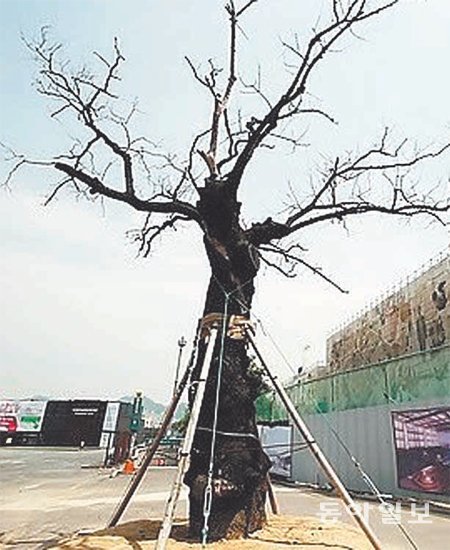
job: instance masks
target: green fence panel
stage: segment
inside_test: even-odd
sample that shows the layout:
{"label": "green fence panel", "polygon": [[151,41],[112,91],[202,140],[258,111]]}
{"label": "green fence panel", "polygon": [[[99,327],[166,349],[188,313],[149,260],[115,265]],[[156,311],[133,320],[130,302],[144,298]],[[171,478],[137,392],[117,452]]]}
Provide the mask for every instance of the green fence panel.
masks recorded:
{"label": "green fence panel", "polygon": [[272,406],[272,421],[285,421],[288,419],[288,415],[285,407],[279,399],[278,397],[274,399]]}
{"label": "green fence panel", "polygon": [[338,374],[333,377],[333,409],[339,411],[350,409],[386,404],[386,390],[385,365],[378,365],[373,367],[346,373]]}
{"label": "green fence panel", "polygon": [[332,408],[332,381],[330,377],[312,381],[301,384],[301,391],[297,393],[297,399],[293,401],[297,409],[303,414],[311,414],[329,412]]}
{"label": "green fence panel", "polygon": [[388,386],[388,393],[391,401],[398,403],[406,403],[421,400],[447,398],[450,396],[450,350],[437,350],[401,359],[386,365]]}
{"label": "green fence panel", "polygon": [[256,416],[258,422],[270,422],[272,413],[272,394],[266,393],[261,395],[257,398],[255,402]]}
{"label": "green fence panel", "polygon": [[[441,399],[448,400],[450,396],[450,348],[446,347],[384,362],[360,369],[343,373],[336,373],[330,376],[314,380],[301,381],[286,388],[290,398],[301,414],[315,414],[381,405],[388,402],[401,404],[432,399]],[[259,397],[256,403],[258,421],[270,422],[285,421],[288,417],[284,406],[272,391]]]}
{"label": "green fence panel", "polygon": [[256,416],[258,422],[272,422],[285,421],[288,417],[284,406],[272,391],[258,397],[255,402]]}

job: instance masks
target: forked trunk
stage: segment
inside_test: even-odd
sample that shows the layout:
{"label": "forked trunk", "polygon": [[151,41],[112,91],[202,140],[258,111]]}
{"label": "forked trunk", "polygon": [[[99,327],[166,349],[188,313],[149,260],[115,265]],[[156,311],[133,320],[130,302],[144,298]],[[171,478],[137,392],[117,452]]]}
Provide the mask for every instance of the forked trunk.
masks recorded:
{"label": "forked trunk", "polygon": [[[270,463],[260,444],[257,430],[254,404],[261,382],[251,370],[246,341],[226,333],[223,342],[220,328],[206,385],[205,393],[191,455],[190,467],[184,479],[190,489],[190,531],[193,536],[201,538],[205,525],[205,493],[211,456],[213,461],[212,505],[207,525],[207,541],[222,538],[235,538],[244,536],[262,527],[266,521],[265,506],[267,487],[267,473]],[[259,266],[258,256],[254,247],[247,239],[239,223],[240,206],[233,195],[227,192],[228,186],[216,183],[201,190],[201,198],[197,206],[205,222],[205,246],[212,272],[205,303],[204,316],[214,313],[219,320],[224,314],[249,316],[254,290],[254,282]],[[205,352],[204,339],[199,346],[198,364],[193,374],[194,381],[198,375]],[[215,395],[221,358],[223,364],[218,402]],[[216,443],[212,450],[212,440],[216,405],[217,410]]]}

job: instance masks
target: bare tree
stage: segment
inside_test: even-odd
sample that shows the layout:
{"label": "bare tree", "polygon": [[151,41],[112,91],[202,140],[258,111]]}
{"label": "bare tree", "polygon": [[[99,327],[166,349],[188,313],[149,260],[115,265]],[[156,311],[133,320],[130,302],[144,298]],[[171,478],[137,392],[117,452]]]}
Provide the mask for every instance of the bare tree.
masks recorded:
{"label": "bare tree", "polygon": [[[387,128],[379,138],[377,144],[360,153],[346,153],[325,163],[309,189],[309,198],[300,200],[296,190],[305,191],[305,185],[292,186],[289,203],[283,214],[245,226],[240,213],[239,190],[249,166],[262,148],[273,148],[285,142],[297,150],[302,146],[302,137],[293,137],[285,131],[286,123],[321,117],[333,125],[334,119],[307,94],[312,74],[345,36],[353,35],[361,24],[393,8],[400,0],[330,0],[326,23],[312,31],[310,40],[300,46],[296,40],[282,44],[289,59],[290,80],[274,99],[264,90],[258,78],[250,83],[240,76],[238,66],[238,37],[243,19],[257,6],[259,0],[229,0],[225,7],[229,26],[228,65],[223,69],[210,62],[205,73],[191,59],[185,58],[194,78],[209,95],[212,106],[211,118],[204,131],[196,136],[185,158],[164,152],[147,137],[132,135],[131,120],[138,113],[135,105],[120,114],[114,88],[124,58],[116,41],[111,59],[93,52],[104,70],[95,76],[86,69],[74,70],[61,55],[61,46],[49,40],[47,29],[43,29],[39,40],[26,43],[40,66],[36,89],[55,104],[54,118],[72,116],[83,129],[83,138],[76,141],[71,150],[48,161],[33,161],[10,150],[11,169],[6,186],[21,166],[34,163],[47,165],[63,175],[49,196],[47,203],[63,188],[69,186],[89,198],[101,197],[121,202],[147,215],[145,225],[133,234],[143,255],[148,254],[155,239],[182,223],[193,222],[200,227],[211,270],[211,276],[204,309],[204,325],[211,319],[249,318],[255,289],[254,283],[262,261],[291,277],[299,264],[308,267],[341,290],[337,284],[306,260],[304,251],[297,241],[302,230],[314,224],[333,222],[345,223],[348,218],[368,213],[389,214],[411,218],[423,214],[443,222],[450,208],[448,197],[438,197],[427,188],[421,191],[411,176],[416,165],[445,153],[449,145],[418,151],[405,140],[396,142]],[[258,441],[254,405],[259,381],[252,377],[245,339],[229,331],[225,338],[223,351],[219,342],[215,353],[186,480],[190,488],[190,525],[192,533],[198,536],[204,527],[205,490],[212,489],[212,511],[208,527],[208,539],[247,534],[261,527],[265,520],[266,475],[270,464]],[[261,102],[262,114],[244,118],[232,102],[238,92],[252,92]],[[220,387],[212,483],[209,475],[217,383]],[[204,354],[204,344],[200,344],[199,362]]]}

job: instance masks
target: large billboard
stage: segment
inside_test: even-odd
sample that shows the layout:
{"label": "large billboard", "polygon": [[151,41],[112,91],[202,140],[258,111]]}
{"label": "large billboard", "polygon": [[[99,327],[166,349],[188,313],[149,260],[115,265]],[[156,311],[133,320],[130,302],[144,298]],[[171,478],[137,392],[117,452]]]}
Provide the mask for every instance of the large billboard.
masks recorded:
{"label": "large billboard", "polygon": [[264,425],[259,427],[261,443],[264,451],[268,456],[272,464],[270,473],[286,478],[290,478],[292,471],[292,426],[268,426]]}
{"label": "large billboard", "polygon": [[398,411],[392,413],[392,419],[397,467],[397,477],[398,487],[405,490],[427,493],[445,494],[450,495],[450,407],[438,407],[440,408],[419,409]]}
{"label": "large billboard", "polygon": [[96,447],[100,445],[102,430],[104,423],[107,404],[105,401],[92,400],[75,400],[71,401],[49,401],[47,407],[41,435],[42,444],[48,446],[92,446]]}
{"label": "large billboard", "polygon": [[0,432],[13,433],[33,432],[38,433],[41,429],[47,403],[46,401],[2,400],[0,403]]}
{"label": "large billboard", "polygon": [[423,273],[415,275],[398,290],[386,293],[385,297],[352,322],[331,336],[327,342],[327,365],[332,372],[343,371],[421,351],[433,349],[450,343],[450,256],[447,255],[428,267]]}

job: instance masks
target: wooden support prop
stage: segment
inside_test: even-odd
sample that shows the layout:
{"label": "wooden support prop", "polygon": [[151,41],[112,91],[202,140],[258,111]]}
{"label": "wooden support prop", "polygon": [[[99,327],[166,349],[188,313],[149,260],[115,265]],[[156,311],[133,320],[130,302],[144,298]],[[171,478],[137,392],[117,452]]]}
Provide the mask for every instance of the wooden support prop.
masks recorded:
{"label": "wooden support prop", "polygon": [[173,417],[180,399],[187,383],[194,364],[193,359],[188,366],[173,396],[172,400],[166,410],[160,427],[155,437],[152,441],[146,452],[143,460],[133,478],[122,499],[119,503],[110,520],[107,527],[115,527],[122,516],[133,495],[137,489],[157,450],[161,441],[165,435]]}
{"label": "wooden support prop", "polygon": [[217,328],[212,328],[210,332],[207,348],[198,383],[193,405],[180,455],[177,472],[166,506],[163,521],[155,548],[155,550],[164,550],[171,532],[174,516],[182,485],[183,477],[189,466],[190,455],[205,390],[207,378],[217,335]]}
{"label": "wooden support prop", "polygon": [[312,452],[315,458],[324,471],[330,482],[349,510],[373,546],[377,550],[381,550],[381,544],[369,524],[357,508],[353,500],[326,457],[323,453],[306,424],[302,419],[278,378],[272,374],[258,349],[251,333],[247,330],[247,337],[279,396],[287,410],[294,424],[302,435]]}
{"label": "wooden support prop", "polygon": [[267,478],[268,494],[271,510],[274,515],[278,515],[279,513],[279,509],[278,505],[271,481],[270,475],[268,474],[267,473]]}

